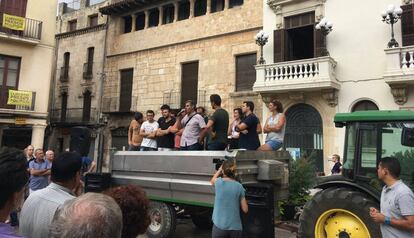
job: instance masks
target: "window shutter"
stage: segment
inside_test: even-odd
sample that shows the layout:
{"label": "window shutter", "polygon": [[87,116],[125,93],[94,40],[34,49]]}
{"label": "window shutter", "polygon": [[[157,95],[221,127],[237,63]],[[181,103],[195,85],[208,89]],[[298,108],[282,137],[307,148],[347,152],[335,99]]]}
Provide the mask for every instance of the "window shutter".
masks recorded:
{"label": "window shutter", "polygon": [[283,62],[285,58],[285,30],[283,29],[279,29],[281,30],[275,30],[274,33],[274,63],[279,62]]}
{"label": "window shutter", "polygon": [[247,55],[241,55],[236,57],[236,91],[252,91],[253,86],[256,80],[256,72],[254,66],[255,64],[256,66],[257,55],[255,54],[249,54]]}
{"label": "window shutter", "polygon": [[323,35],[321,31],[322,30],[316,30],[314,27],[314,38],[315,36],[314,42],[315,46],[314,47],[314,56],[316,57],[327,56],[326,40],[326,36]]}
{"label": "window shutter", "polygon": [[413,3],[408,5],[404,5],[400,7],[403,9],[401,20],[402,41],[402,45],[405,46],[414,45],[414,15],[413,13],[414,7]]}
{"label": "window shutter", "polygon": [[122,112],[129,112],[131,109],[132,90],[133,82],[133,69],[129,69],[127,70],[123,70],[121,71],[120,90],[119,111]]}

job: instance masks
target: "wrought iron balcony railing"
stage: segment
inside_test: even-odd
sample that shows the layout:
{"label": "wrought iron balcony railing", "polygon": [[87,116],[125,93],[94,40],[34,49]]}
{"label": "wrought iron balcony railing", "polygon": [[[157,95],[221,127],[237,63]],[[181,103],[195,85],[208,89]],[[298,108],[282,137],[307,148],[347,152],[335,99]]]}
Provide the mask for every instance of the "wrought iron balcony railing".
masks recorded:
{"label": "wrought iron balcony railing", "polygon": [[8,13],[6,13],[0,12],[0,33],[5,33],[5,34],[28,39],[36,40],[40,41],[41,39],[42,27],[42,21],[27,18],[23,18],[24,20],[24,26],[22,30],[17,30],[11,29],[6,26],[8,24],[4,24],[3,19],[3,15]]}
{"label": "wrought iron balcony railing", "polygon": [[85,124],[97,122],[98,118],[97,112],[96,108],[90,108],[90,110],[89,110],[82,108],[69,108],[65,110],[59,109],[54,109],[52,110],[50,115],[50,119],[52,123],[85,123]]}

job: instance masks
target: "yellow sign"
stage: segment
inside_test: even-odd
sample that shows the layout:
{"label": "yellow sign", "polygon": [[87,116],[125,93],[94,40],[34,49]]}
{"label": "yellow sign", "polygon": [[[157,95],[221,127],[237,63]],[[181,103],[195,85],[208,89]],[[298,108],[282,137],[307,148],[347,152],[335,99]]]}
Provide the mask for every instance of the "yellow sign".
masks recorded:
{"label": "yellow sign", "polygon": [[4,14],[3,15],[3,23],[2,25],[4,28],[8,28],[14,30],[23,31],[25,28],[25,18],[12,15]]}
{"label": "yellow sign", "polygon": [[16,116],[15,120],[15,124],[18,125],[22,125],[26,124],[26,118],[17,118]]}
{"label": "yellow sign", "polygon": [[6,103],[9,105],[13,105],[31,107],[32,105],[32,92],[30,91],[25,91],[9,90],[8,102]]}

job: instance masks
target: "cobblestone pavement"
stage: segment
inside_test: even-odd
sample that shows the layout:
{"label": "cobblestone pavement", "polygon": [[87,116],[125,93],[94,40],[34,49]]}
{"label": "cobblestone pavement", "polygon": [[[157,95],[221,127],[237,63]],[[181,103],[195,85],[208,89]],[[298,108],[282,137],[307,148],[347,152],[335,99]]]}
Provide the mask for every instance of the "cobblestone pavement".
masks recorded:
{"label": "cobblestone pavement", "polygon": [[[211,231],[207,230],[201,230],[196,228],[192,223],[190,219],[186,219],[184,220],[179,220],[179,222],[177,226],[175,234],[172,238],[211,238]],[[296,238],[296,234],[282,229],[276,228],[275,234],[275,238]],[[147,236],[143,235],[144,236],[140,236],[137,238],[147,238]]]}

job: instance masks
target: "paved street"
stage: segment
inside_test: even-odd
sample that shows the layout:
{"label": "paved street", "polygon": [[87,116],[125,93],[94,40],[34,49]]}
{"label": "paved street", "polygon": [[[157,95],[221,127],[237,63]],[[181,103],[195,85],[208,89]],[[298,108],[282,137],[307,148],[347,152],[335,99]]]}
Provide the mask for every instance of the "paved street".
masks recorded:
{"label": "paved street", "polygon": [[[180,220],[179,224],[177,226],[175,234],[172,238],[210,238],[211,236],[211,231],[201,230],[196,228],[192,223],[190,219],[186,219],[184,220]],[[295,238],[296,236],[295,234],[291,233],[288,231],[282,229],[276,228],[275,237],[280,238]],[[147,238],[147,236],[143,235],[144,236],[140,236],[137,238]]]}

